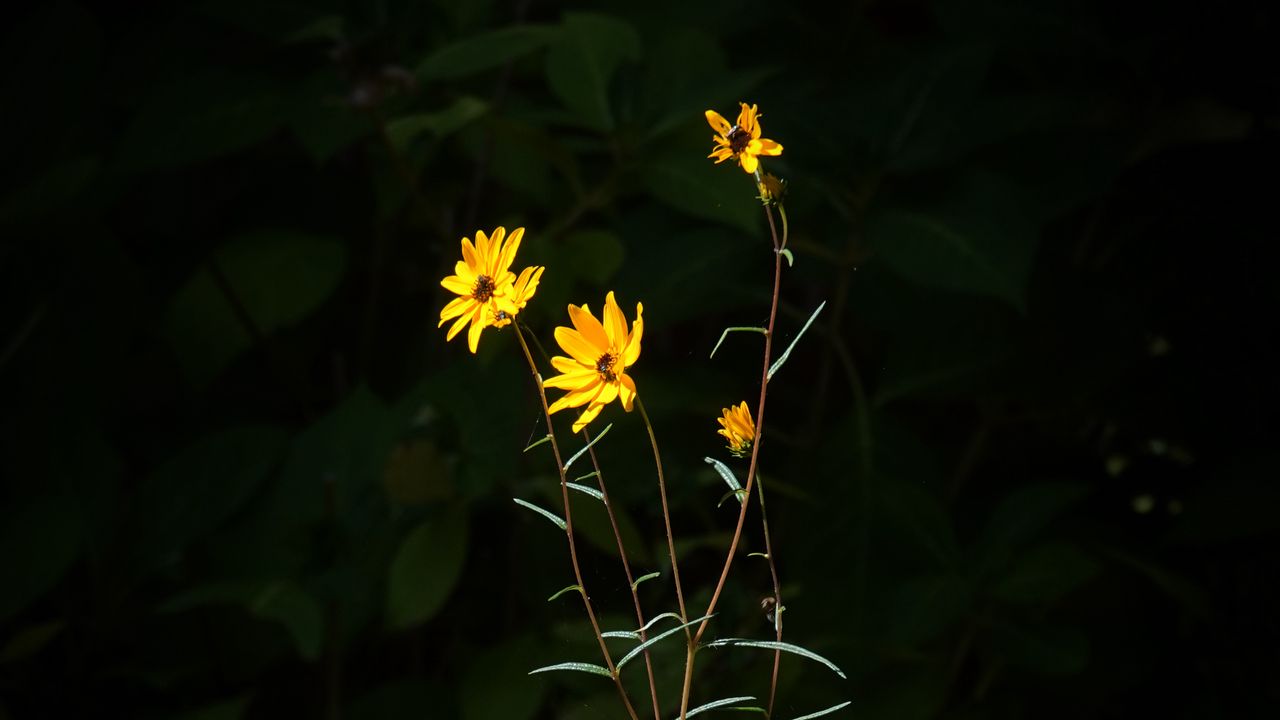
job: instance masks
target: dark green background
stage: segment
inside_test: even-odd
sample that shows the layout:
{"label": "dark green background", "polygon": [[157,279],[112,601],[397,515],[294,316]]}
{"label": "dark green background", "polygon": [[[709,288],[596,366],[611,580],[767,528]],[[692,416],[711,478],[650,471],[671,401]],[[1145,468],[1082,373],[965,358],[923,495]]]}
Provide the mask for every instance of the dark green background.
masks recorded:
{"label": "dark green background", "polygon": [[[834,660],[850,679],[793,656],[784,661],[777,718],[786,719],[850,698],[849,718],[1260,717],[1278,702],[1277,489],[1274,262],[1277,138],[1276,12],[1268,6],[986,1],[852,2],[830,11],[795,3],[320,2],[277,5],[236,2],[44,4],[11,18],[5,29],[0,179],[0,473],[0,718],[616,718],[610,683],[590,675],[525,676],[536,665],[597,658],[575,598],[544,599],[572,581],[561,535],[511,497],[559,507],[548,449],[520,450],[544,429],[511,331],[487,330],[476,358],[434,326],[461,236],[500,225],[529,229],[518,263],[548,267],[526,318],[546,344],[569,302],[645,302],[646,342],[633,374],[663,442],[686,587],[703,606],[735,517],[704,455],[726,458],[713,422],[721,407],[755,396],[761,338],[735,334],[708,360],[721,328],[765,321],[772,259],[763,215],[741,170],[711,163],[706,107],[734,117],[738,100],[760,103],[765,131],[787,149],[767,166],[790,180],[793,268],[785,272],[778,341],[787,343],[819,301],[828,306],[773,382],[763,462],[788,613],[786,637]],[[654,477],[639,417],[613,406],[596,425],[615,424],[599,448],[639,573],[665,569]],[[627,595],[598,506],[579,505],[587,583],[610,629],[632,626]],[[767,692],[769,653],[721,649],[701,654],[693,701]],[[771,591],[762,561],[741,557],[710,634],[768,637],[758,600]],[[670,718],[683,658],[677,641],[654,656]],[[675,607],[668,574],[641,587],[650,615]],[[744,550],[761,549],[754,513]]]}

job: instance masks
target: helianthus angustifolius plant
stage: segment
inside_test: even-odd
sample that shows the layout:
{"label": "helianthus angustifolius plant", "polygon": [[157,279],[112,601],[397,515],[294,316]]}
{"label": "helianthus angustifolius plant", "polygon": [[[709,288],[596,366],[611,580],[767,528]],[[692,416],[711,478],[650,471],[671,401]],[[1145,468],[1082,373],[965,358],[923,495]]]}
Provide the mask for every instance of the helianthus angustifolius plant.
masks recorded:
{"label": "helianthus angustifolius plant", "polygon": [[625,372],[639,357],[643,332],[642,303],[637,303],[635,320],[629,333],[626,318],[617,303],[613,292],[608,292],[601,323],[586,306],[568,305],[568,311],[573,327],[556,327],[555,334],[556,341],[569,356],[554,356],[550,362],[561,374],[545,381],[544,386],[568,391],[550,407],[550,414],[568,408],[587,406],[571,428],[576,434],[599,414],[604,406],[616,399],[620,400],[625,411],[630,412],[637,392],[634,380]]}
{"label": "helianthus angustifolius plant", "polygon": [[510,270],[524,233],[524,227],[516,228],[508,237],[504,227],[498,227],[488,236],[482,231],[477,231],[474,246],[469,238],[464,237],[461,242],[462,260],[455,264],[455,274],[443,278],[440,285],[459,296],[441,309],[439,326],[450,320],[455,320],[447,334],[446,341],[450,341],[468,324],[468,345],[471,352],[476,353],[481,333],[485,327],[506,325],[524,306],[536,290],[543,268],[526,268],[518,277]]}
{"label": "helianthus angustifolius plant", "polygon": [[722,428],[716,432],[726,438],[730,452],[737,457],[743,457],[750,453],[755,438],[755,425],[746,402],[742,401],[738,406],[722,409],[722,417],[717,419]]}
{"label": "helianthus angustifolius plant", "polygon": [[775,141],[761,137],[760,114],[756,106],[740,103],[741,108],[735,125],[730,125],[726,119],[714,110],[706,110],[705,115],[709,124],[717,134],[713,139],[717,146],[708,157],[715,158],[717,164],[729,159],[735,159],[746,173],[755,173],[759,164],[758,156],[780,156],[784,147]]}

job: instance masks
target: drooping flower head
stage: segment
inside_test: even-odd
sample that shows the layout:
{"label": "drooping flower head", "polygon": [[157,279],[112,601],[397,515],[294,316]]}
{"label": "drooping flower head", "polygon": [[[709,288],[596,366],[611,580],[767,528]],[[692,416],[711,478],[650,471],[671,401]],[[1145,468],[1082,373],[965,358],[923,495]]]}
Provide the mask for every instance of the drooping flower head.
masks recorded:
{"label": "drooping flower head", "polygon": [[754,441],[756,428],[747,404],[744,400],[738,406],[722,409],[722,417],[716,420],[722,426],[718,433],[726,438],[730,452],[737,457],[744,457],[750,454]]}
{"label": "drooping flower head", "polygon": [[783,146],[773,140],[761,137],[760,115],[756,105],[749,106],[745,103],[740,103],[741,108],[735,125],[731,126],[726,119],[714,110],[706,110],[705,115],[709,124],[717,134],[713,139],[717,146],[708,157],[715,158],[717,164],[729,159],[735,159],[746,173],[754,174],[759,166],[758,156],[778,156],[783,152]]}
{"label": "drooping flower head", "polygon": [[570,357],[554,356],[550,362],[561,374],[545,381],[544,386],[568,390],[567,394],[558,399],[550,408],[551,414],[566,408],[587,406],[573,425],[573,432],[577,433],[599,414],[605,405],[618,398],[627,412],[631,412],[636,394],[635,382],[625,371],[639,358],[643,329],[643,304],[637,303],[635,320],[629,333],[626,318],[616,301],[612,291],[606,297],[602,323],[596,319],[587,306],[568,305],[568,311],[573,327],[556,327],[555,334],[556,341]]}
{"label": "drooping flower head", "polygon": [[524,233],[524,227],[516,228],[508,238],[504,227],[498,227],[489,237],[482,231],[477,231],[475,245],[466,237],[461,240],[462,260],[455,264],[455,274],[443,278],[440,285],[459,296],[441,309],[439,326],[450,320],[455,320],[445,338],[450,341],[468,324],[468,346],[472,353],[476,353],[482,329],[491,326],[501,327],[509,323],[534,294],[543,268],[527,268],[520,274],[520,283],[510,270]]}

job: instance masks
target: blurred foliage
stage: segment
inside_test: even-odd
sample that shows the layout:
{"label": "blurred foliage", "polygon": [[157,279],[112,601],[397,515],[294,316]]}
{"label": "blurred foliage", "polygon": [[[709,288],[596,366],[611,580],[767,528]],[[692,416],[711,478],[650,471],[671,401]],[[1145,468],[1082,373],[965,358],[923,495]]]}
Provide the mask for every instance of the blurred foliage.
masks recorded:
{"label": "blurred foliage", "polygon": [[[544,428],[509,333],[488,331],[476,358],[434,326],[461,236],[502,224],[529,228],[522,259],[549,268],[526,318],[546,343],[567,302],[644,301],[649,330],[635,375],[661,435],[691,607],[705,603],[734,516],[708,455],[724,458],[713,418],[754,391],[759,337],[736,333],[707,361],[722,327],[763,322],[771,257],[753,185],[737,168],[713,165],[703,110],[756,101],[786,153],[768,166],[789,180],[793,268],[784,277],[780,340],[788,341],[820,301],[828,304],[773,385],[763,466],[788,611],[786,637],[829,657],[851,674],[845,684],[796,658],[783,659],[779,718],[854,699],[845,717],[1256,717],[1277,705],[1277,513],[1275,283],[1269,281],[1280,88],[1271,63],[1276,12],[1264,3],[1177,7],[1011,0],[807,3],[293,2],[220,1],[177,3],[38,3],[6,26],[0,213],[3,516],[0,520],[0,717],[610,718],[617,696],[598,677],[526,677],[533,666],[597,658],[573,594],[544,602],[571,579],[560,536],[510,498],[559,505],[546,447],[519,453]],[[637,418],[613,410],[613,432],[598,447],[638,573],[665,573],[640,587],[650,615],[673,608],[647,447]],[[590,498],[579,498],[587,581],[610,630],[634,625],[612,538]],[[769,653],[728,650],[705,654],[694,701],[767,692]],[[743,556],[711,631],[720,637],[769,635],[758,599],[771,591],[763,564]],[[659,645],[654,668],[666,704],[678,699],[682,653]]]}

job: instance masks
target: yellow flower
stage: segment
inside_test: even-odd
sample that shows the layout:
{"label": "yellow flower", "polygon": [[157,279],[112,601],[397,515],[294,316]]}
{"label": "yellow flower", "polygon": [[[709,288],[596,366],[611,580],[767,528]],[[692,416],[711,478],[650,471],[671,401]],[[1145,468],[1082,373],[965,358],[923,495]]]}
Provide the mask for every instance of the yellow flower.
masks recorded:
{"label": "yellow flower", "polygon": [[750,453],[755,437],[755,425],[746,402],[744,400],[739,406],[722,409],[722,417],[717,419],[722,428],[717,432],[727,439],[729,452],[738,457],[745,457]]}
{"label": "yellow flower", "polygon": [[524,228],[516,228],[504,242],[505,229],[499,226],[489,237],[482,231],[477,231],[474,247],[469,238],[462,238],[461,245],[463,260],[456,263],[455,274],[444,278],[441,285],[458,296],[441,310],[439,326],[450,320],[456,319],[446,335],[449,342],[469,323],[468,343],[471,353],[476,353],[481,332],[485,327],[506,325],[531,297],[542,270],[529,268],[520,274],[525,281],[520,297],[515,295],[516,275],[509,270],[524,234]]}
{"label": "yellow flower", "polygon": [[618,398],[627,412],[631,412],[636,394],[635,382],[625,372],[639,357],[643,332],[642,303],[637,303],[636,318],[628,334],[625,315],[617,304],[613,292],[609,292],[606,299],[602,323],[594,317],[587,306],[568,305],[568,311],[573,327],[556,327],[555,337],[559,345],[570,357],[558,356],[551,358],[551,364],[562,374],[544,381],[545,386],[569,391],[550,407],[551,414],[566,408],[587,406],[573,425],[573,432],[577,433],[599,414],[603,407]]}
{"label": "yellow flower", "polygon": [[715,158],[717,164],[731,158],[736,159],[746,173],[755,173],[759,165],[758,156],[778,156],[783,152],[783,146],[775,141],[762,137],[757,106],[740,103],[741,108],[736,125],[732,126],[719,114],[713,110],[706,110],[705,115],[709,124],[719,134],[712,139],[719,146],[707,157]]}
{"label": "yellow flower", "polygon": [[497,310],[494,314],[493,326],[501,328],[508,325],[533,296],[545,268],[531,266],[524,269],[514,283],[509,293],[504,296],[496,298]]}

